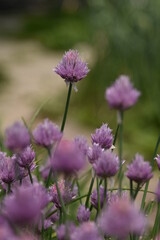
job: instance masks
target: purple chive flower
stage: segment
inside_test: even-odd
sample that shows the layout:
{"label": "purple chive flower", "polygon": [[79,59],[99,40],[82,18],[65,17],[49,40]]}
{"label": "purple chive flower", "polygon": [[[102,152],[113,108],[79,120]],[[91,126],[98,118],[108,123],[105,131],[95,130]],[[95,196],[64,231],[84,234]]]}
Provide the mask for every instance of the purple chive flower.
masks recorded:
{"label": "purple chive flower", "polygon": [[23,149],[29,145],[30,145],[30,137],[29,133],[27,129],[22,123],[18,122],[17,122],[10,127],[6,129],[5,134],[5,146],[9,149],[15,152],[19,151]]}
{"label": "purple chive flower", "polygon": [[113,202],[103,211],[101,216],[99,220],[99,225],[103,233],[108,236],[112,236],[121,240],[122,240],[126,239],[129,234],[132,233],[137,234],[139,235],[143,233],[146,222],[145,218],[133,204],[133,203],[129,202],[129,200],[124,198],[119,198],[119,200]]}
{"label": "purple chive flower", "polygon": [[86,156],[87,155],[88,147],[87,139],[84,137],[76,137],[74,140],[75,143],[78,149]]}
{"label": "purple chive flower", "polygon": [[158,202],[160,202],[160,182],[159,180],[156,192],[156,197]]}
{"label": "purple chive flower", "polygon": [[88,149],[87,156],[88,154],[88,159],[91,164],[95,163],[101,155],[103,151],[103,150],[98,144],[94,143],[91,148],[90,146]]}
{"label": "purple chive flower", "polygon": [[121,75],[115,82],[113,85],[106,89],[105,97],[109,104],[110,108],[114,108],[122,111],[127,109],[134,105],[137,101],[140,95],[140,92],[135,89],[130,81],[129,77],[124,75]]}
{"label": "purple chive flower", "polygon": [[157,163],[157,164],[160,171],[160,155],[158,153],[155,159]]}
{"label": "purple chive flower", "polygon": [[115,155],[112,151],[108,150],[108,151],[102,153],[98,160],[93,165],[93,167],[95,171],[98,176],[106,178],[106,177],[110,177],[114,176],[117,172],[119,168],[119,159],[117,155]]}
{"label": "purple chive flower", "polygon": [[1,152],[0,153],[0,161],[1,159],[0,166],[0,180],[5,183],[9,184],[13,182],[14,181],[16,177],[15,166],[16,157],[15,156],[9,157],[7,157],[5,153]]}
{"label": "purple chive flower", "polygon": [[35,153],[32,149],[31,146],[28,146],[28,147],[23,150],[23,151],[19,153],[17,163],[18,161],[19,166],[25,168],[27,168],[31,166],[32,165],[35,158]]}
{"label": "purple chive flower", "polygon": [[64,224],[62,224],[58,227],[56,232],[58,240],[65,240],[70,239],[70,236],[73,231],[74,233],[75,227],[76,226],[72,223],[67,222],[64,226]]}
{"label": "purple chive flower", "polygon": [[[66,204],[70,202],[71,202],[71,200],[75,198],[77,194],[77,187],[75,187],[72,189],[70,184],[69,184],[63,180],[62,180],[58,182],[58,186],[61,193],[61,194],[64,204]],[[50,188],[49,195],[50,193],[51,200],[55,205],[57,208],[61,208],[61,205],[57,191],[56,185],[54,183]]]}
{"label": "purple chive flower", "polygon": [[[97,210],[98,208],[98,196],[96,188],[91,195],[91,203]],[[101,210],[103,208],[104,200],[104,189],[101,185],[99,188],[100,202]],[[108,193],[106,193],[106,201],[108,201]]]}
{"label": "purple chive flower", "polygon": [[79,81],[87,76],[87,75],[89,71],[88,66],[87,68],[87,63],[82,61],[79,56],[79,54],[77,50],[68,50],[70,51],[66,52],[61,61],[57,66],[54,71],[64,79],[65,79],[66,84],[67,83],[71,82],[72,83]]}
{"label": "purple chive flower", "polygon": [[112,130],[109,128],[107,124],[103,124],[98,130],[97,128],[94,134],[91,134],[92,142],[92,143],[96,143],[100,145],[103,148],[108,149],[112,146],[113,140]]}
{"label": "purple chive flower", "polygon": [[144,159],[142,155],[136,154],[134,159],[132,163],[131,164],[127,166],[128,170],[126,173],[126,175],[129,179],[134,181],[138,183],[139,184],[144,183],[148,180],[152,178],[153,174],[152,173],[152,168],[149,163],[149,162],[144,161]]}
{"label": "purple chive flower", "polygon": [[45,164],[45,165],[40,166],[40,170],[39,168],[40,172],[40,173],[43,179],[46,180],[47,180],[50,170],[51,167],[49,159],[48,159],[46,163]]}
{"label": "purple chive flower", "polygon": [[37,144],[44,147],[49,148],[55,143],[58,141],[62,138],[62,133],[60,131],[59,127],[55,124],[47,119],[45,119],[43,123],[41,123],[34,129],[33,134],[34,139],[36,143]]}
{"label": "purple chive flower", "polygon": [[96,225],[94,222],[86,222],[82,224],[78,227],[72,232],[71,237],[70,239],[73,240],[90,240],[88,239],[95,240],[102,240],[102,238],[101,238]]}
{"label": "purple chive flower", "polygon": [[12,240],[18,240],[16,236],[15,236],[13,231],[5,219],[1,216],[0,217],[0,239],[3,240],[11,239]]}
{"label": "purple chive flower", "polygon": [[51,158],[51,163],[53,170],[53,171],[57,171],[62,172],[66,174],[72,174],[82,169],[84,166],[86,162],[84,154],[82,152],[73,141],[63,140],[62,140],[57,147],[52,157]]}
{"label": "purple chive flower", "polygon": [[4,201],[4,207],[6,216],[13,222],[19,225],[34,224],[38,222],[42,210],[48,203],[49,199],[46,191],[42,186],[37,183],[29,186],[25,186],[23,185],[16,188],[13,193],[7,196]]}
{"label": "purple chive flower", "polygon": [[81,205],[78,209],[77,215],[77,219],[79,223],[80,223],[84,222],[89,221],[90,215],[90,211],[87,207],[87,210],[86,207],[83,205]]}

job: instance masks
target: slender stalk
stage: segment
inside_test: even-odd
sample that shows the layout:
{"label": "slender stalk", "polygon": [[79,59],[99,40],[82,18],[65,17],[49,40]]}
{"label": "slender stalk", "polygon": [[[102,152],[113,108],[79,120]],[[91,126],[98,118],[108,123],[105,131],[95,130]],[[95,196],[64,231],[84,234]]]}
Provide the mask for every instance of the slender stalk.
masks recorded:
{"label": "slender stalk", "polygon": [[57,178],[57,173],[55,172],[54,176],[56,187],[56,188],[60,202],[64,216],[64,220],[66,216],[67,215],[64,203],[62,197],[61,193],[59,189]]}
{"label": "slender stalk", "polygon": [[137,184],[137,185],[134,196],[133,197],[134,201],[136,199],[138,192],[140,189],[140,184]]}
{"label": "slender stalk", "polygon": [[104,200],[103,207],[105,207],[106,201],[107,187],[107,178],[105,178],[104,181]]}
{"label": "slender stalk", "polygon": [[48,188],[50,183],[50,181],[52,174],[52,169],[50,167],[50,169],[46,183],[46,188]]}
{"label": "slender stalk", "polygon": [[120,166],[119,171],[119,192],[121,196],[122,186],[122,176],[123,178],[122,173],[122,154],[123,138],[123,111],[121,111],[119,112],[120,116],[120,120],[121,120],[119,124],[119,129],[120,127],[119,132],[119,159],[120,163],[119,168]]}
{"label": "slender stalk", "polygon": [[158,203],[156,216],[155,219],[154,225],[152,230],[151,237],[154,239],[157,234],[159,230],[159,225],[160,225],[159,221],[160,215],[160,203]]}
{"label": "slender stalk", "polygon": [[[76,179],[76,183],[78,188],[78,196],[81,197],[80,187],[78,179]],[[80,197],[80,204],[82,204],[82,199]]]}
{"label": "slender stalk", "polygon": [[88,208],[90,195],[91,195],[92,190],[95,179],[95,175],[94,173],[94,177],[92,177],[89,189],[87,197],[85,204],[86,208]]}
{"label": "slender stalk", "polygon": [[97,194],[98,204],[97,215],[100,214],[101,210],[100,197],[99,185],[99,181],[98,177],[96,178],[97,182]]}
{"label": "slender stalk", "polygon": [[62,213],[62,209],[60,207],[59,211],[59,215],[60,213],[59,218],[59,224],[62,224],[62,216],[63,218]]}
{"label": "slender stalk", "polygon": [[120,125],[118,123],[116,130],[113,142],[114,147],[115,146],[117,138]]}
{"label": "slender stalk", "polygon": [[8,183],[8,193],[12,192],[11,191],[11,183]]}
{"label": "slender stalk", "polygon": [[30,169],[30,167],[27,168],[30,180],[31,184],[33,184],[33,180],[32,175]]}
{"label": "slender stalk", "polygon": [[133,182],[134,181],[130,180],[130,198],[133,199]]}
{"label": "slender stalk", "polygon": [[72,83],[70,83],[69,86],[67,99],[66,103],[65,108],[63,119],[61,127],[61,132],[65,131],[64,130],[65,125],[67,116],[68,110],[70,99],[72,87]]}
{"label": "slender stalk", "polygon": [[[149,179],[146,183],[144,192],[141,205],[141,209],[144,209],[146,197],[149,184],[149,180],[150,181]],[[156,156],[157,152],[160,142],[160,135],[159,135],[156,145],[152,158],[151,165],[153,168],[154,164],[154,160]]]}

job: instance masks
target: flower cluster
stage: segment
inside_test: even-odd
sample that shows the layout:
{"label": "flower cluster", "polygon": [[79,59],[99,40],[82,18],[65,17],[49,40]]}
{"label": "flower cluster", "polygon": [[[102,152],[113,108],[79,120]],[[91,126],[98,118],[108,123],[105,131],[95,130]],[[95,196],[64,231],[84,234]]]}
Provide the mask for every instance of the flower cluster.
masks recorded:
{"label": "flower cluster", "polygon": [[[122,117],[115,132],[111,129],[107,123],[103,124],[92,133],[90,140],[82,136],[77,136],[73,139],[64,139],[63,134],[69,103],[70,96],[72,88],[69,87],[67,101],[61,128],[47,118],[32,130],[32,126],[28,129],[23,123],[17,122],[10,127],[6,129],[4,141],[1,143],[0,160],[0,185],[1,189],[0,194],[1,205],[0,218],[0,239],[5,240],[9,239],[18,240],[22,239],[27,240],[39,240],[37,239],[51,240],[55,239],[60,240],[91,240],[115,239],[119,240],[152,239],[159,239],[160,199],[160,181],[155,193],[148,191],[149,182],[153,175],[153,166],[156,161],[160,170],[160,155],[156,153],[159,142],[157,143],[153,158],[151,162],[144,161],[143,155],[136,154],[131,163],[126,160],[124,165],[122,146],[123,142],[123,129],[125,129]],[[106,98],[110,107],[118,110],[120,114],[135,104],[140,96],[140,92],[135,89],[127,76],[122,75],[117,79],[113,85],[106,89]],[[72,87],[72,84],[86,77],[89,71],[86,63],[81,60],[77,51],[73,50],[69,50],[63,57],[61,61],[55,69],[55,72],[63,78]],[[153,225],[148,227],[148,222],[147,217],[155,205],[157,205],[155,219]],[[138,208],[136,202],[138,193],[142,192],[141,208]],[[146,195],[149,193],[155,195],[155,199],[151,201],[147,202]]]}

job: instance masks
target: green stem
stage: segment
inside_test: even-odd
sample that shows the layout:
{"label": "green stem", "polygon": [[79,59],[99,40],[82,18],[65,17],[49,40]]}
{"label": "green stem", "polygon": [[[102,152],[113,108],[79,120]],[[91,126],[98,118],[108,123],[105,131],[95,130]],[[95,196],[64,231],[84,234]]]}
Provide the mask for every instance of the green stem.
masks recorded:
{"label": "green stem", "polygon": [[152,230],[151,237],[154,239],[157,234],[159,230],[159,225],[160,211],[160,203],[158,203],[157,209],[157,213],[155,218],[155,222]]}
{"label": "green stem", "polygon": [[59,215],[60,213],[59,218],[59,224],[61,225],[63,221],[62,220],[62,216],[63,218],[62,213],[62,209],[60,207],[59,211]]}
{"label": "green stem", "polygon": [[12,192],[11,191],[11,183],[8,183],[8,193]]}
{"label": "green stem", "polygon": [[106,201],[107,187],[107,178],[105,178],[104,181],[104,200],[103,207],[105,207]]}
{"label": "green stem", "polygon": [[64,216],[64,220],[65,219],[67,214],[66,211],[64,203],[62,197],[61,193],[59,189],[57,178],[57,173],[55,172],[54,176],[55,180],[56,188],[60,202]]}
{"label": "green stem", "polygon": [[116,130],[113,142],[114,147],[115,146],[117,138],[120,125],[118,123]]}
{"label": "green stem", "polygon": [[72,87],[72,83],[70,83],[69,86],[67,99],[66,103],[65,108],[63,119],[61,127],[61,132],[65,131],[64,130],[66,120],[67,116],[68,110],[70,99]]}
{"label": "green stem", "polygon": [[96,181],[97,179],[97,194],[98,202],[98,206],[97,213],[100,214],[101,210],[100,197],[99,185],[99,181],[97,176]]}
{"label": "green stem", "polygon": [[92,190],[95,179],[95,175],[94,173],[94,177],[92,177],[89,189],[87,197],[85,204],[86,208],[88,208],[90,195],[91,195]]}
{"label": "green stem", "polygon": [[121,196],[122,186],[122,159],[123,161],[122,157],[122,153],[123,139],[123,111],[121,111],[119,112],[120,116],[120,120],[121,120],[119,124],[119,129],[120,127],[119,134],[119,159],[120,163],[119,168],[120,166],[119,171],[119,192]]}
{"label": "green stem", "polygon": [[130,198],[133,199],[133,182],[134,181],[130,180]]}
{"label": "green stem", "polygon": [[140,184],[137,184],[137,189],[136,187],[135,193],[133,197],[134,201],[136,199],[138,192],[140,189]]}
{"label": "green stem", "polygon": [[48,188],[50,183],[50,181],[52,174],[52,169],[50,167],[50,169],[46,183],[46,188]]}
{"label": "green stem", "polygon": [[28,172],[31,184],[33,184],[33,180],[32,175],[30,169],[30,167],[26,168],[28,169]]}
{"label": "green stem", "polygon": [[80,189],[80,187],[78,179],[76,179],[76,183],[78,188],[78,195],[80,198],[80,204],[82,204],[81,194]]}
{"label": "green stem", "polygon": [[[145,186],[145,188],[143,196],[141,205],[141,209],[144,209],[146,197],[149,184],[149,181],[151,180],[148,180]],[[154,164],[154,160],[156,156],[160,142],[160,135],[159,135],[156,145],[152,158],[151,165],[153,169]]]}

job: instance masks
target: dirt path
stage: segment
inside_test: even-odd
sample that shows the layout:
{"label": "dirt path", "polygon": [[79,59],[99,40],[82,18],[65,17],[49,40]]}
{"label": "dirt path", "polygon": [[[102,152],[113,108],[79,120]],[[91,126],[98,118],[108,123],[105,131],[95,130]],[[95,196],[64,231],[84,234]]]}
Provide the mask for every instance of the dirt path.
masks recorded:
{"label": "dirt path", "polygon": [[[14,41],[8,41],[0,40],[0,65],[4,66],[4,69],[10,81],[8,85],[0,95],[0,114],[1,128],[4,129],[15,121],[20,120],[22,116],[27,120],[30,119],[37,106],[37,102],[42,102],[49,97],[53,98],[59,95],[59,93],[65,91],[66,86],[63,80],[52,71],[53,67],[55,67],[61,58],[63,53],[50,52],[43,48],[37,43],[28,41],[24,42]],[[67,137],[72,137],[75,135],[85,134],[87,131],[82,129],[78,126],[73,123],[71,124],[67,123],[66,133]]]}

